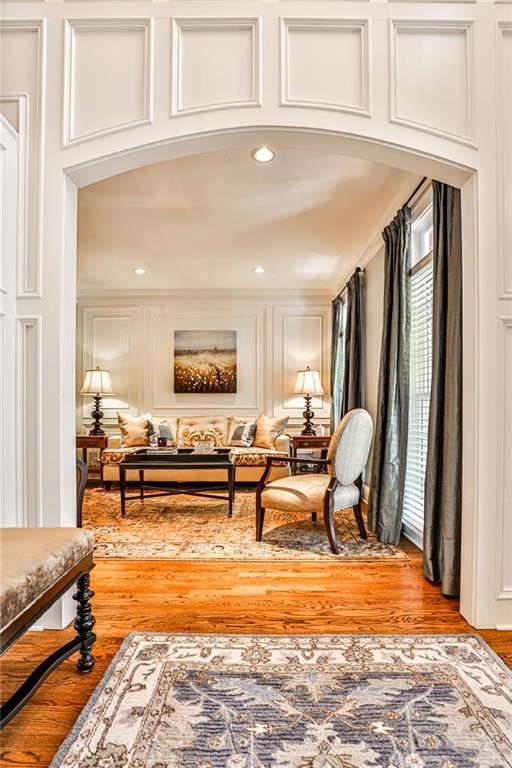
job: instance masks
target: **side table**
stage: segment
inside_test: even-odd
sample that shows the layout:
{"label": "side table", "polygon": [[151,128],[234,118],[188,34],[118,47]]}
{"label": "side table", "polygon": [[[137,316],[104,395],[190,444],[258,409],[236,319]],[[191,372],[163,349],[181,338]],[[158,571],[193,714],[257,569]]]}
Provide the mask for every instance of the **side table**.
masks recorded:
{"label": "side table", "polygon": [[[292,447],[292,456],[297,459],[297,453],[299,449],[311,448],[312,449],[321,450],[321,457],[325,459],[330,442],[330,435],[324,435],[323,436],[317,435],[313,436],[309,435],[290,435]],[[317,472],[318,468],[317,467],[312,471]],[[301,470],[294,470],[297,474]]]}
{"label": "side table", "polygon": [[[76,435],[76,447],[82,451],[82,457],[84,462],[88,468],[88,480],[98,479],[103,486],[103,466],[101,462],[101,456],[102,452],[107,446],[107,435]],[[95,466],[91,467],[88,460],[88,449],[94,449],[99,449],[99,467]]]}

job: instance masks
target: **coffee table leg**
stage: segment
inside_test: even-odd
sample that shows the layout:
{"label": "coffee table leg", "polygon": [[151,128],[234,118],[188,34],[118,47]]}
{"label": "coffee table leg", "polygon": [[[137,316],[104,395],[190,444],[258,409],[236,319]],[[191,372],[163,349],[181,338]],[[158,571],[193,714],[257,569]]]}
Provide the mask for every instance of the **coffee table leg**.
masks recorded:
{"label": "coffee table leg", "polygon": [[228,469],[228,495],[229,499],[228,504],[228,516],[231,517],[232,515],[234,495],[235,468],[232,464]]}
{"label": "coffee table leg", "polygon": [[140,497],[142,501],[144,498],[144,470],[140,468],[139,473],[140,493]]}
{"label": "coffee table leg", "polygon": [[125,518],[125,491],[126,471],[124,467],[120,464],[119,469],[120,496],[121,502],[121,516]]}

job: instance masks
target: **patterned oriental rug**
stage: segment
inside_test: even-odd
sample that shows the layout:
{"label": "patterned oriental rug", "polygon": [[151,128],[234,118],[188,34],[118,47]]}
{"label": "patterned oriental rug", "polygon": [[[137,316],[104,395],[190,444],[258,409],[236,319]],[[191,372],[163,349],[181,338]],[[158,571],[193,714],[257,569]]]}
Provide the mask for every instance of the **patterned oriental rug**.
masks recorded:
{"label": "patterned oriental rug", "polygon": [[411,636],[319,636],[313,637],[129,634],[50,768],[353,768],[504,768],[512,765],[512,674],[478,637],[465,635]]}
{"label": "patterned oriental rug", "polygon": [[225,501],[182,495],[128,502],[126,518],[120,516],[119,490],[107,492],[98,488],[86,490],[83,507],[83,526],[94,531],[96,558],[160,559],[184,560],[323,561],[363,560],[370,561],[407,559],[407,555],[395,546],[379,543],[371,533],[365,542],[359,537],[352,509],[335,514],[340,555],[336,556],[330,552],[323,523],[320,517],[317,523],[312,522],[310,516],[267,510],[262,543],[255,542],[255,491],[237,491],[232,518],[227,518]]}

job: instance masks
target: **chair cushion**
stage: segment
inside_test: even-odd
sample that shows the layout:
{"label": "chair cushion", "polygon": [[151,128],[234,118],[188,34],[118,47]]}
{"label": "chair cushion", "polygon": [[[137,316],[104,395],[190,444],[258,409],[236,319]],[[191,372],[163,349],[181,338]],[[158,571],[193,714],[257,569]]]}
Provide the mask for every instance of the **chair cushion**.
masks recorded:
{"label": "chair cushion", "polygon": [[316,474],[293,475],[268,483],[262,494],[262,507],[297,512],[318,512],[322,510],[325,493],[330,480],[327,474]]}
{"label": "chair cushion", "polygon": [[91,532],[77,528],[2,528],[0,534],[1,559],[0,574],[0,594],[1,632],[12,622],[86,556],[93,551],[93,536]]}
{"label": "chair cushion", "polygon": [[[329,474],[307,474],[285,477],[267,484],[262,494],[262,507],[294,512],[323,512],[324,497],[330,480]],[[334,494],[334,510],[347,508],[356,504],[359,498],[359,491],[355,485],[349,486],[338,486]]]}

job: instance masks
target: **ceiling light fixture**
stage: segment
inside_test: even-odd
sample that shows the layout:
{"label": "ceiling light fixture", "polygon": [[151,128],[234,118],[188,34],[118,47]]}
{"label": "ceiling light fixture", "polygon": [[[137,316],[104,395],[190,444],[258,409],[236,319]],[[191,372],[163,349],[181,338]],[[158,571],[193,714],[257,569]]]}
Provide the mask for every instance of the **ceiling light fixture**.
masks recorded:
{"label": "ceiling light fixture", "polygon": [[138,267],[133,269],[133,272],[138,275],[145,275],[147,271],[145,268],[141,267]]}
{"label": "ceiling light fixture", "polygon": [[252,154],[252,158],[256,161],[260,163],[267,163],[273,160],[275,156],[274,150],[264,146],[253,150]]}
{"label": "ceiling light fixture", "polygon": [[251,270],[254,272],[258,274],[261,274],[265,272],[265,271],[264,267],[260,266],[256,266]]}

